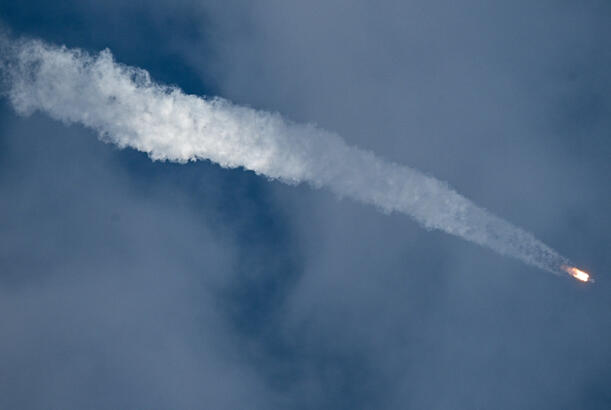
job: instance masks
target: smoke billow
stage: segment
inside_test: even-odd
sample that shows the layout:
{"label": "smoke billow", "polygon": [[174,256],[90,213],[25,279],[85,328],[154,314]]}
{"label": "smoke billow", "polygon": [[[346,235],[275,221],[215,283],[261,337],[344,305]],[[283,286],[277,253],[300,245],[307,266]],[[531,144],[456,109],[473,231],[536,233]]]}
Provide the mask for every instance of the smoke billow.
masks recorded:
{"label": "smoke billow", "polygon": [[383,160],[370,152],[350,146],[337,135],[308,124],[297,124],[284,119],[280,115],[235,105],[221,98],[205,98],[186,94],[175,87],[159,85],[152,81],[147,71],[115,62],[108,49],[93,56],[81,50],[55,46],[36,40],[3,41],[1,45],[3,57],[1,63],[4,93],[19,114],[29,114],[37,110],[65,123],[78,123],[96,130],[103,141],[145,152],[153,159],[180,162],[208,160],[228,168],[242,167],[268,177],[292,184],[306,182],[316,187],[324,187],[339,195],[374,205],[385,212],[400,212],[408,215],[429,229],[438,229],[490,248],[499,253],[517,258],[526,263],[557,274],[568,261],[530,234],[487,212],[456,192],[443,182],[408,167]]}

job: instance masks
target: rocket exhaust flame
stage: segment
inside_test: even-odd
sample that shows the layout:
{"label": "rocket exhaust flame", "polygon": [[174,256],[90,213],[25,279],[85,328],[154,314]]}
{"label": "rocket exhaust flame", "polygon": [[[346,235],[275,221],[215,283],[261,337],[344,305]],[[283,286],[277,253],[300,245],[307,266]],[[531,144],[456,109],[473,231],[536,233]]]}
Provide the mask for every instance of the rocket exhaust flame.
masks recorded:
{"label": "rocket exhaust flame", "polygon": [[568,273],[576,279],[583,282],[593,282],[593,280],[588,273],[575,267],[565,266],[561,268]]}

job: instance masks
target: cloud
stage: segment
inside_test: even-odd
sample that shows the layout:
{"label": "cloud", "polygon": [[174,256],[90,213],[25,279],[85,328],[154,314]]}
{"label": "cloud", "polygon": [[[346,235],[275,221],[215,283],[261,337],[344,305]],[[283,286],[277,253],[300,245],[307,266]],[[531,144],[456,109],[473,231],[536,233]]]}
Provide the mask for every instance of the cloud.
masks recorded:
{"label": "cloud", "polygon": [[[40,255],[55,238],[53,230],[39,246],[7,247],[33,214],[39,217],[24,237],[39,236],[38,223],[56,219],[56,211],[83,198],[99,174],[74,162],[91,163],[108,153],[101,168],[122,172],[112,183],[123,197],[141,196],[138,204],[180,214],[190,209],[186,231],[206,229],[196,221],[216,210],[235,209],[220,219],[223,225],[240,221],[228,259],[239,262],[243,270],[231,280],[232,293],[216,294],[215,303],[231,308],[233,317],[223,316],[221,328],[237,330],[237,334],[218,332],[231,357],[254,362],[255,379],[272,390],[240,396],[265,408],[559,408],[609,408],[608,288],[601,279],[592,289],[580,289],[455,238],[423,229],[401,215],[383,215],[349,200],[338,201],[324,191],[267,182],[248,173],[220,170],[201,162],[185,166],[154,163],[128,150],[117,152],[94,143],[92,133],[76,133],[35,116],[41,127],[18,133],[8,123],[28,124],[32,119],[14,119],[8,112],[1,122],[0,159],[5,164],[0,179],[17,187],[29,173],[28,197],[3,214],[6,220],[18,221],[2,240],[3,286],[8,293],[9,278],[28,279],[27,286],[46,288],[45,271],[30,277],[31,264],[6,274],[20,248]],[[16,31],[91,50],[110,47],[118,60],[149,69],[155,79],[177,84],[191,93],[210,93],[201,84],[236,102],[283,113],[299,122],[312,121],[337,132],[351,145],[366,148],[397,163],[409,164],[447,181],[487,208],[536,232],[541,238],[602,273],[609,265],[608,114],[608,8],[601,3],[515,2],[502,5],[471,1],[458,8],[428,2],[316,2],[303,6],[294,2],[197,2],[193,9],[177,11],[174,2],[135,3],[130,13],[112,2],[96,3],[94,11],[82,2],[62,2],[65,8],[43,1],[8,2],[0,8],[21,8],[20,18],[11,18]],[[113,395],[128,391],[133,402],[150,404],[159,390],[177,407],[192,396],[179,388],[170,394],[166,376],[142,390],[114,373],[96,381],[110,404]],[[28,357],[45,357],[44,342],[32,343],[45,332],[30,331],[2,374],[27,374],[35,363]],[[200,242],[191,248],[176,238],[148,248],[147,257],[171,249],[186,251],[172,263],[178,267],[198,253]],[[4,379],[6,391],[33,400],[37,395],[25,377]],[[104,359],[123,362],[128,372],[141,373],[141,361],[125,361],[114,349]],[[57,169],[94,176],[81,184],[55,177]],[[90,252],[88,235],[72,241],[74,253],[86,259]],[[205,333],[215,322],[186,323],[183,335]],[[224,377],[227,390],[251,386],[250,379]],[[66,382],[54,392],[65,408],[73,388]],[[127,314],[136,322],[140,314],[144,331],[158,324],[141,311]],[[158,373],[173,366],[167,349],[160,349]],[[223,269],[205,271],[189,264],[192,277],[229,273]],[[87,224],[67,213],[63,220],[88,233]],[[141,235],[121,243],[127,250],[154,235]],[[55,330],[66,335],[55,346],[70,346],[70,326]],[[13,189],[0,193],[0,203],[11,204]],[[166,202],[173,197],[194,200],[185,210],[183,202]],[[210,353],[223,363],[229,361],[211,345]],[[73,145],[79,142],[92,148],[87,156]],[[74,144],[58,146],[58,140],[68,134]],[[56,198],[45,212],[35,206],[51,199]],[[8,141],[20,142],[21,150],[8,150]],[[188,16],[207,17],[198,21],[180,18],[182,11]],[[112,186],[101,195],[100,204],[112,194]],[[242,375],[251,373],[241,365],[234,367]],[[96,279],[93,274],[82,277],[83,282]],[[158,235],[171,228],[162,223]],[[92,367],[82,378],[100,371]],[[229,339],[241,340],[235,350]],[[22,299],[13,298],[14,312]],[[224,238],[213,230],[214,242]],[[151,6],[159,13],[149,19]],[[195,30],[204,37],[185,35]],[[43,325],[30,321],[31,330]],[[110,326],[102,326],[101,340]],[[128,214],[137,220],[139,209]],[[150,285],[163,292],[155,280]],[[61,256],[63,247],[52,248]]]}
{"label": "cloud", "polygon": [[[5,332],[0,344],[0,360],[5,364],[0,372],[0,408],[195,408],[205,406],[235,410],[247,401],[252,408],[269,408],[272,397],[258,378],[250,360],[239,353],[243,348],[240,336],[228,322],[228,307],[233,302],[224,296],[235,284],[240,260],[246,256],[235,236],[238,222],[220,225],[212,204],[219,199],[212,191],[195,203],[179,185],[191,178],[188,171],[172,178],[172,170],[164,166],[163,177],[143,181],[133,171],[149,161],[145,158],[117,158],[118,151],[98,143],[83,128],[65,128],[36,115],[23,122],[2,108],[2,168],[0,211],[5,217],[0,232],[0,316]],[[207,175],[209,181],[216,180],[213,172]],[[145,172],[155,173],[154,166]],[[207,171],[199,168],[200,177]]]}

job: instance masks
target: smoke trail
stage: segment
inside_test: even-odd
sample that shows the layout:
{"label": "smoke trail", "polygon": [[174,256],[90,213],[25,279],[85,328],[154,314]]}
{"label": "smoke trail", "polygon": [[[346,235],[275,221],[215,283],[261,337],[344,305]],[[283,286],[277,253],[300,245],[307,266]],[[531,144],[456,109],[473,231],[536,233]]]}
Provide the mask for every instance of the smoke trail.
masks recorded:
{"label": "smoke trail", "polygon": [[146,71],[116,63],[108,49],[94,56],[80,50],[54,46],[35,40],[21,41],[2,44],[5,93],[18,113],[28,114],[38,110],[67,123],[78,123],[96,130],[103,141],[145,152],[153,159],[181,162],[200,160],[209,160],[227,168],[242,167],[260,174],[292,184],[306,182],[316,187],[324,187],[341,196],[349,197],[376,206],[386,212],[400,212],[410,216],[428,229],[439,229],[556,274],[569,262],[529,233],[506,222],[472,203],[445,184],[414,169],[383,160],[370,152],[349,146],[337,135],[310,125],[293,123],[276,114],[234,105],[221,98],[205,98],[185,94],[177,88],[153,83]]}

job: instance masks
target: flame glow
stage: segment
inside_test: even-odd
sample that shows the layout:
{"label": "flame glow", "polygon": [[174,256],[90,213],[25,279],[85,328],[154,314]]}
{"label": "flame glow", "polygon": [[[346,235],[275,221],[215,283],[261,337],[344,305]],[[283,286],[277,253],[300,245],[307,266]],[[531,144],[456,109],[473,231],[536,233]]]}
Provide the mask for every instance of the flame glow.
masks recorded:
{"label": "flame glow", "polygon": [[564,268],[569,274],[578,280],[583,281],[581,282],[586,282],[590,281],[590,275],[586,272],[579,269],[575,267],[568,267],[568,266]]}

